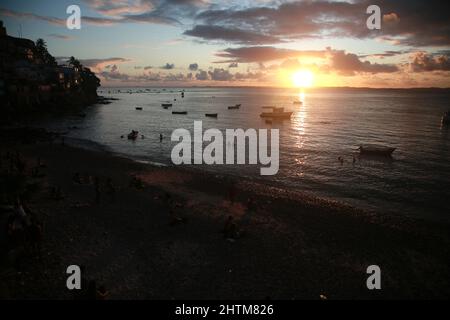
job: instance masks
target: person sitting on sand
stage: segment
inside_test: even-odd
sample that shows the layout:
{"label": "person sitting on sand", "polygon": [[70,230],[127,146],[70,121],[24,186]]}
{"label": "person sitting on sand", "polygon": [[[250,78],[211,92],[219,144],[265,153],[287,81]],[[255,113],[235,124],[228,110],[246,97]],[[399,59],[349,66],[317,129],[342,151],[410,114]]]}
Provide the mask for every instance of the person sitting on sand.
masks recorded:
{"label": "person sitting on sand", "polygon": [[76,172],[73,177],[72,179],[74,183],[78,184],[82,184],[82,181],[81,176],[79,172]]}
{"label": "person sitting on sand", "polygon": [[51,197],[52,199],[57,201],[62,200],[64,199],[64,195],[60,187],[58,186],[53,186],[51,190]]}
{"label": "person sitting on sand", "polygon": [[233,217],[231,216],[229,216],[225,224],[223,231],[224,238],[228,240],[235,240],[238,238],[239,232],[238,234],[238,229]]}

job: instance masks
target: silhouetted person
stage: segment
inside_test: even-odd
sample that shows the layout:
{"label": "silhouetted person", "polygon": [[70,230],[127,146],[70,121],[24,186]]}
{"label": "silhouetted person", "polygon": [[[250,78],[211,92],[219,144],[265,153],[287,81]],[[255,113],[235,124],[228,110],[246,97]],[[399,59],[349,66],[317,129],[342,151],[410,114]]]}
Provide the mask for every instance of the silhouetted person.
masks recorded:
{"label": "silhouetted person", "polygon": [[100,204],[101,197],[101,193],[100,178],[96,176],[94,179],[95,196],[95,200],[96,204]]}
{"label": "silhouetted person", "polygon": [[113,183],[111,178],[108,178],[106,183],[107,193],[114,202],[115,199],[116,189]]}
{"label": "silhouetted person", "polygon": [[160,137],[160,143],[164,142],[163,141],[163,136],[161,133],[159,139]]}

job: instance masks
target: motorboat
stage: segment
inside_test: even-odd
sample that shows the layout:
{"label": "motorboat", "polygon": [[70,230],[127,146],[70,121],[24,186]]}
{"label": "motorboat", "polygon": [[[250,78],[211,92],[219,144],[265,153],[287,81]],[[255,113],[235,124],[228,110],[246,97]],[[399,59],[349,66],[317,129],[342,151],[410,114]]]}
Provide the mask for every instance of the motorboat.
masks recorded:
{"label": "motorboat", "polygon": [[189,113],[186,111],[173,111],[172,114],[175,115],[186,115]]}
{"label": "motorboat", "polygon": [[293,113],[293,112],[283,110],[285,109],[283,108],[272,107],[272,112],[265,112],[261,113],[260,117],[264,118],[281,119],[290,119]]}
{"label": "motorboat", "polygon": [[206,117],[217,118],[218,116],[218,114],[216,113],[212,113],[210,114],[205,114]]}
{"label": "motorboat", "polygon": [[387,156],[391,156],[392,154],[396,149],[396,148],[379,145],[371,144],[367,145],[361,145],[358,149],[362,155],[368,155]]}
{"label": "motorboat", "polygon": [[162,107],[171,107],[174,105],[171,103],[164,103],[163,102]]}
{"label": "motorboat", "polygon": [[144,109],[141,107],[136,107],[137,112],[138,111],[142,111]]}

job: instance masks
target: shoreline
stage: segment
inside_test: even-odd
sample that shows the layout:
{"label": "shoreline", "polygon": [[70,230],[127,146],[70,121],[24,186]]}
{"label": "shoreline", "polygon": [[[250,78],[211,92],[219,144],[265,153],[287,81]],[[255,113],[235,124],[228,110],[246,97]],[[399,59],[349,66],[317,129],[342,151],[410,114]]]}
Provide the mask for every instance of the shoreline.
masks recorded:
{"label": "shoreline", "polygon": [[[44,240],[42,244],[42,260],[26,255],[19,270],[5,266],[3,258],[1,297],[16,299],[73,299],[73,295],[65,287],[65,269],[74,263],[86,268],[87,277],[105,285],[113,299],[319,299],[321,294],[331,299],[359,299],[446,298],[450,293],[448,262],[450,238],[448,225],[408,218],[369,213],[345,205],[300,193],[219,174],[201,173],[192,168],[160,167],[140,163],[109,153],[64,146],[56,139],[54,143],[43,141],[25,145],[13,140],[2,144],[1,155],[7,150],[17,149],[31,167],[39,157],[46,165],[45,176],[32,182],[40,184],[38,190],[26,203],[44,222]],[[72,178],[76,172],[100,178],[104,190],[106,178],[111,178],[116,188],[114,199],[102,190],[100,204],[95,204],[95,190],[92,184],[75,184]],[[365,287],[366,267],[378,263],[382,271],[383,291],[370,291]],[[233,241],[225,240],[221,232],[229,215],[234,218],[242,234]],[[58,201],[49,198],[52,186],[59,186],[65,197]],[[133,175],[143,184],[138,188],[129,185]],[[248,198],[254,199],[253,210],[248,210]]]}

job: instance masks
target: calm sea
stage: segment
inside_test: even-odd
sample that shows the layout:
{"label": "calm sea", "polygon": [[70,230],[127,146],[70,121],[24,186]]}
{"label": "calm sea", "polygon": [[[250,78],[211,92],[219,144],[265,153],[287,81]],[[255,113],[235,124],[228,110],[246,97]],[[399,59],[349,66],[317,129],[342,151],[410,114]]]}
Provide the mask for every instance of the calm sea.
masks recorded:
{"label": "calm sea", "polygon": [[[278,128],[280,132],[280,171],[275,177],[260,177],[259,166],[222,166],[202,167],[202,169],[263,180],[343,202],[369,210],[436,220],[450,220],[450,131],[441,127],[441,118],[444,112],[450,108],[450,94],[407,91],[371,90],[313,90],[302,93],[291,89],[207,88],[186,88],[185,99],[181,98],[180,89],[158,89],[152,88],[114,89],[100,88],[99,94],[119,99],[111,104],[90,107],[84,119],[76,117],[52,124],[56,129],[69,132],[69,137],[92,141],[133,159],[166,164],[171,164],[170,155],[174,144],[169,141],[173,130],[179,128],[193,129],[194,120],[203,120],[203,129],[216,128],[221,130],[239,128]],[[397,148],[392,159],[362,158],[353,163],[353,158],[359,145],[367,143],[383,144]],[[260,118],[261,106],[275,105],[295,112],[291,120],[269,124]],[[129,133],[132,129],[137,130],[147,138],[131,142],[120,137]],[[164,110],[160,104],[167,101],[174,102],[173,111],[188,111],[188,115],[172,115],[172,109]],[[241,110],[227,110],[228,105],[242,104]],[[205,113],[219,113],[218,119],[205,118]],[[160,132],[166,137],[162,144],[158,141]],[[293,100],[302,100],[304,105],[294,105]],[[339,156],[344,158],[343,165],[338,160]],[[143,111],[136,111],[136,107],[142,107]]]}

